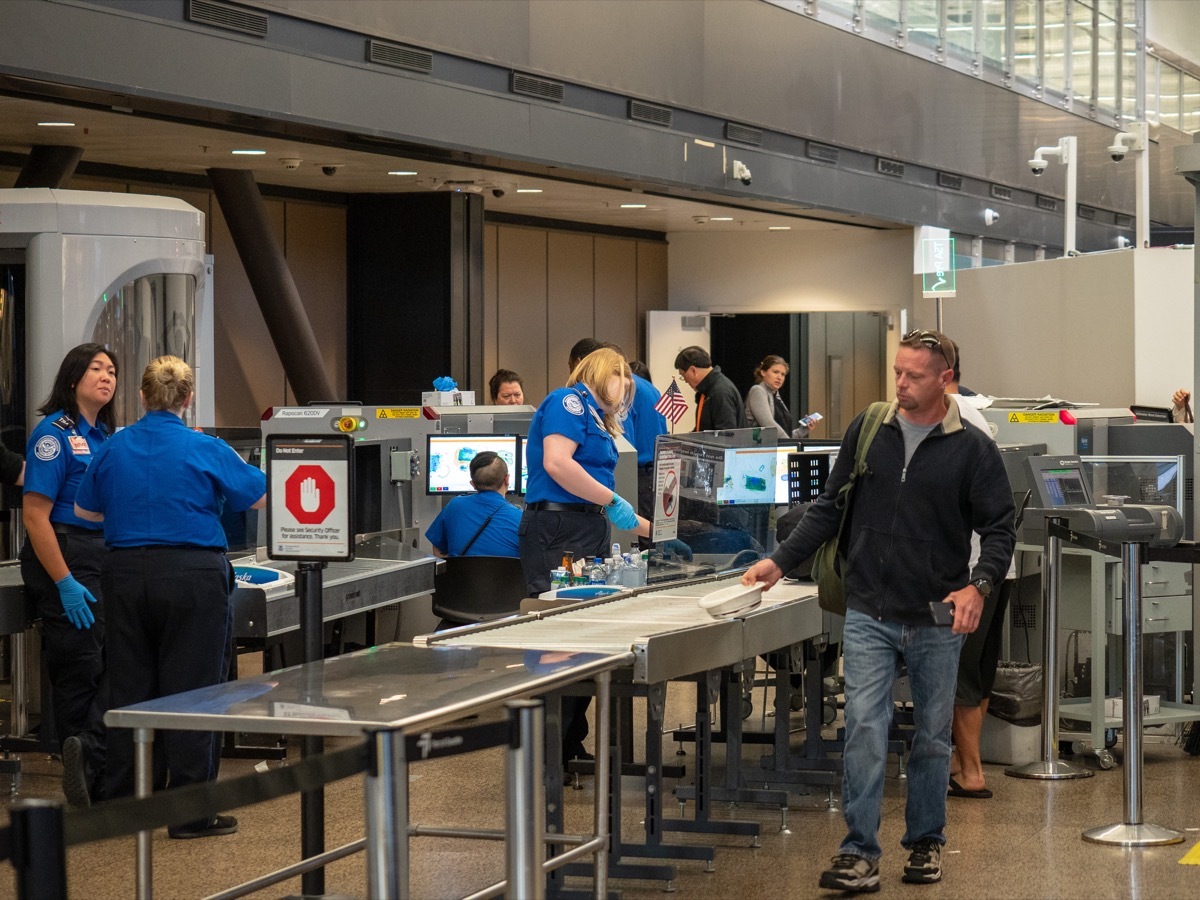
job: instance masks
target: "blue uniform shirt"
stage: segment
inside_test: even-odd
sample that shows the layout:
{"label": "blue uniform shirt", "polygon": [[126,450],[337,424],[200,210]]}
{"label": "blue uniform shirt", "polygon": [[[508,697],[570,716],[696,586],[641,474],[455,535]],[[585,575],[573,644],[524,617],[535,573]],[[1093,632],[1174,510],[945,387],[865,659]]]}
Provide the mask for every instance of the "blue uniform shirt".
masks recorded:
{"label": "blue uniform shirt", "polygon": [[174,545],[226,548],[226,538],[219,520],[224,504],[237,511],[248,509],[265,493],[266,481],[263,471],[244,462],[230,446],[217,438],[191,430],[176,414],[166,411],[147,412],[138,422],[114,435],[94,458],[75,498],[81,508],[104,514],[105,541],[111,547]]}
{"label": "blue uniform shirt", "polygon": [[518,530],[522,512],[507,502],[499,492],[489,490],[457,497],[451,500],[436,517],[424,534],[430,543],[448,556],[463,556],[463,549],[477,532],[489,515],[493,517],[467,551],[467,556],[488,556],[519,557]]}
{"label": "blue uniform shirt", "polygon": [[545,501],[564,503],[588,503],[592,502],[570,493],[558,484],[546,473],[543,463],[543,437],[548,434],[560,434],[579,444],[573,457],[592,477],[611,490],[615,485],[615,470],[618,454],[614,440],[603,427],[603,415],[584,384],[578,384],[555,390],[547,396],[533,416],[529,427],[525,464],[529,473],[526,495],[527,503]]}
{"label": "blue uniform shirt", "polygon": [[660,392],[647,380],[635,374],[633,378],[635,389],[634,397],[625,425],[625,436],[637,451],[637,462],[640,467],[654,462],[656,436],[667,433],[666,419],[654,408],[661,396]]}
{"label": "blue uniform shirt", "polygon": [[77,423],[60,409],[44,417],[33,430],[27,442],[24,493],[38,493],[54,501],[49,521],[97,530],[101,529],[99,524],[80,519],[74,512],[75,498],[79,485],[95,454],[108,438],[107,430],[101,425],[91,426],[81,416]]}

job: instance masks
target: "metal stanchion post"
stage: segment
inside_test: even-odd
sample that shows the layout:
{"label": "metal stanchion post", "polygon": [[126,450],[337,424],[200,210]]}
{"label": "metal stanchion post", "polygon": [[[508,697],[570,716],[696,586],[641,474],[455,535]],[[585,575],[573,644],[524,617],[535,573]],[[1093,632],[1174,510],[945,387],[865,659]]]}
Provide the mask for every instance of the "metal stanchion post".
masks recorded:
{"label": "metal stanchion post", "polygon": [[[140,798],[149,797],[153,789],[153,751],[154,730],[147,728],[135,728],[133,734],[135,757],[135,797]],[[138,900],[151,900],[153,892],[153,879],[151,854],[152,838],[152,831],[139,831],[136,836],[136,893]]]}
{"label": "metal stanchion post", "polygon": [[63,817],[64,811],[61,803],[39,799],[31,799],[14,802],[11,809],[12,864],[16,881],[17,897],[21,900],[57,900],[68,895]]}
{"label": "metal stanchion post", "polygon": [[516,743],[509,746],[506,753],[506,858],[507,896],[543,900],[546,892],[546,881],[542,866],[545,855],[546,818],[545,811],[543,733],[543,706],[541,702],[526,700],[506,703],[516,729]]}
{"label": "metal stanchion post", "polygon": [[1130,847],[1173,844],[1182,842],[1184,837],[1181,832],[1142,822],[1143,759],[1142,754],[1143,701],[1141,572],[1145,549],[1144,544],[1128,542],[1122,544],[1124,607],[1125,670],[1122,721],[1124,732],[1124,821],[1088,830],[1081,835],[1085,841]]}
{"label": "metal stanchion post", "polygon": [[378,731],[371,735],[371,763],[365,781],[366,856],[367,861],[368,897],[392,900],[408,896],[409,857],[408,776],[404,733],[393,731]]}
{"label": "metal stanchion post", "polygon": [[[322,602],[323,574],[326,563],[305,561],[298,564],[296,585],[300,611],[300,627],[305,665],[314,665],[324,659],[324,636]],[[319,787],[301,793],[301,825],[302,857],[309,858],[324,853],[324,789]],[[305,872],[302,876],[302,893],[317,896],[325,893],[325,875],[323,867]],[[318,756],[323,752],[323,738],[305,734],[301,740],[301,754],[303,758]],[[320,702],[320,697],[310,696],[311,702]]]}
{"label": "metal stanchion post", "polygon": [[[595,854],[594,881],[594,897],[598,900],[606,900],[608,892],[607,886],[610,846],[610,835],[608,825],[608,801],[611,777],[611,672],[607,671],[595,675],[596,712],[597,734],[596,741],[594,789],[594,836],[605,839]],[[620,786],[618,773],[617,791]]]}
{"label": "metal stanchion post", "polygon": [[1031,763],[1006,769],[1005,774],[1013,777],[1048,780],[1055,780],[1092,777],[1095,772],[1058,759],[1057,624],[1059,603],[1061,595],[1062,561],[1062,540],[1051,534],[1051,523],[1064,523],[1062,519],[1047,517],[1042,569],[1042,618],[1043,630],[1042,653],[1043,700],[1042,733],[1043,740],[1042,759]]}

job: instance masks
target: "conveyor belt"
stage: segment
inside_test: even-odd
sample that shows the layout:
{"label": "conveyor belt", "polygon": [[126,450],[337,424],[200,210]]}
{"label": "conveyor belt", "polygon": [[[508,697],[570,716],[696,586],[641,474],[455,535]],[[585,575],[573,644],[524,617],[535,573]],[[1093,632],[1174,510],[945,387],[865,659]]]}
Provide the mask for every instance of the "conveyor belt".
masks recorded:
{"label": "conveyor belt", "polygon": [[[410,560],[372,559],[362,558],[347,562],[330,562],[322,574],[322,614],[326,622],[361,612],[376,609],[407,598],[430,594],[433,590],[436,558],[424,556]],[[299,629],[299,601],[294,583],[279,587],[238,587],[234,595],[234,632],[236,638],[266,638]],[[295,563],[273,562],[265,564],[288,572],[294,571]],[[253,558],[232,561],[236,564],[254,562]]]}
{"label": "conveyor belt", "polygon": [[544,611],[464,629],[419,637],[417,643],[456,646],[484,646],[605,653],[634,652],[634,682],[654,683],[721,667],[813,637],[823,631],[815,586],[782,583],[763,595],[761,606],[727,619],[714,619],[697,606],[699,599],[710,592],[739,583],[740,575],[727,575],[659,588],[643,589],[631,594],[618,594],[561,609]]}

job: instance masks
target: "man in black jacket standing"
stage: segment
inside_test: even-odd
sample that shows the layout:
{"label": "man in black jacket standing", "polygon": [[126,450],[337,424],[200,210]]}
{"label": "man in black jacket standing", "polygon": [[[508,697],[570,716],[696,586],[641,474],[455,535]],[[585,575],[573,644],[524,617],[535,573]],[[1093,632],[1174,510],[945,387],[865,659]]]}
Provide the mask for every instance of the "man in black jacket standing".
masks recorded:
{"label": "man in black jacket standing", "polygon": [[675,367],[683,379],[696,392],[697,416],[695,431],[740,428],[743,423],[743,404],[740,392],[730,379],[722,373],[719,366],[714,366],[709,353],[699,346],[689,346],[679,352],[675,360]]}
{"label": "man in black jacket standing", "polygon": [[[848,831],[830,868],[821,875],[820,887],[840,891],[879,890],[879,826],[889,725],[893,713],[892,686],[902,665],[907,665],[914,705],[915,731],[907,773],[906,830],[901,842],[909,853],[902,880],[913,884],[940,881],[950,757],[950,738],[959,652],[964,635],[976,629],[987,594],[1004,579],[1015,543],[1013,499],[999,451],[988,435],[961,422],[957,405],[944,394],[954,368],[955,346],[939,331],[913,331],[903,337],[894,360],[896,398],[868,451],[866,472],[856,485],[842,542],[847,606],[844,635],[845,743],[842,800]],[[751,567],[742,580],[748,585],[760,580],[771,586],[836,533],[842,515],[832,502],[852,470],[863,415],[859,415],[848,429],[824,493],[774,554]],[[953,604],[953,627],[934,626],[930,602]],[[973,570],[968,568],[972,530],[981,536],[981,555]]]}

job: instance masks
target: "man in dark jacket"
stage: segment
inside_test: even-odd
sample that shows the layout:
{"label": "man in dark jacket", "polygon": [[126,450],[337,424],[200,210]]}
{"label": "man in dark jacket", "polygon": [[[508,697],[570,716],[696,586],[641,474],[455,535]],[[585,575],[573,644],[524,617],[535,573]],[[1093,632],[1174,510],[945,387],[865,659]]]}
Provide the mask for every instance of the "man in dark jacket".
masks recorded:
{"label": "man in dark jacket", "polygon": [[[1004,579],[1015,542],[1013,499],[999,451],[988,435],[961,422],[957,405],[943,393],[953,374],[955,347],[941,332],[915,331],[903,336],[894,361],[896,398],[868,451],[866,474],[856,483],[843,542],[847,609],[844,634],[845,742],[842,801],[848,832],[831,867],[821,875],[820,887],[844,891],[878,891],[880,848],[878,837],[889,724],[893,714],[892,685],[902,665],[907,665],[914,703],[915,733],[907,772],[906,831],[901,842],[910,853],[902,879],[908,883],[927,883],[940,880],[950,759],[950,738],[959,652],[964,635],[976,629],[987,594]],[[824,493],[774,554],[750,567],[742,581],[773,584],[835,534],[841,517],[833,502],[839,488],[848,481],[863,420],[861,414],[849,426]],[[930,602],[953,604],[953,627],[934,626]],[[973,570],[968,568],[972,530],[981,536],[981,555]]]}
{"label": "man in dark jacket", "polygon": [[695,431],[704,431],[722,429],[740,428],[743,420],[743,404],[741,394],[731,380],[722,373],[719,366],[714,366],[709,353],[699,346],[689,346],[678,353],[674,364],[683,380],[696,392],[697,416]]}

